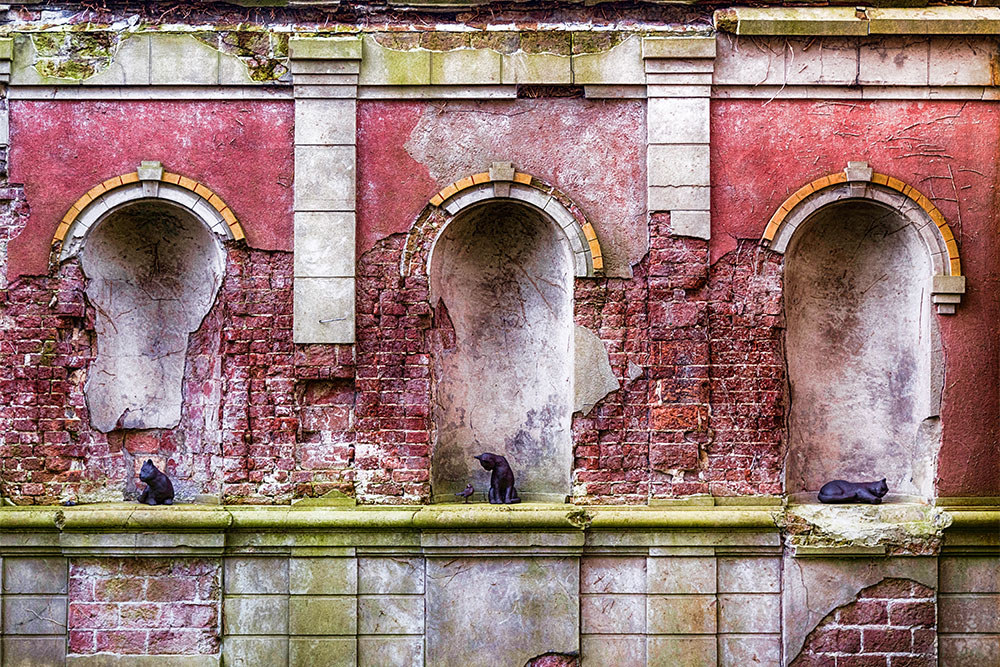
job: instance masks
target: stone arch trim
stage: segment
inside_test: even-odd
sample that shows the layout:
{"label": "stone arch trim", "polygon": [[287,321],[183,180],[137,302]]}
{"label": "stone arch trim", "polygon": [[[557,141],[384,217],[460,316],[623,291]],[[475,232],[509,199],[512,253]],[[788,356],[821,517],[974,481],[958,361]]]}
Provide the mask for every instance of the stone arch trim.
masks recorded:
{"label": "stone arch trim", "polygon": [[844,171],[819,178],[803,186],[785,200],[771,218],[762,237],[762,244],[774,251],[783,254],[797,229],[819,209],[835,202],[847,200],[866,200],[895,210],[908,220],[924,243],[930,255],[934,274],[931,289],[932,300],[939,314],[954,314],[966,289],[958,247],[953,232],[940,210],[925,196],[915,188],[894,177],[872,171],[865,162],[850,162]]}
{"label": "stone arch trim", "polygon": [[208,225],[212,232],[226,240],[243,240],[245,236],[241,226],[231,209],[218,195],[203,184],[181,175],[163,171],[159,163],[145,162],[137,171],[110,178],[90,189],[73,204],[60,222],[52,240],[54,249],[59,248],[59,259],[64,260],[79,252],[88,233],[107,213],[131,201],[146,200],[161,200],[175,204],[189,210]]}
{"label": "stone arch trim", "polygon": [[[532,175],[515,171],[510,163],[495,163],[489,171],[468,176],[445,187],[430,199],[428,208],[411,231],[404,251],[402,267],[404,275],[410,275],[413,269],[411,260],[420,250],[416,238],[428,236],[423,228],[429,225],[435,230],[434,240],[459,213],[469,208],[491,202],[514,202],[524,204],[541,211],[558,225],[568,240],[574,256],[574,274],[578,277],[593,277],[603,275],[604,270],[602,249],[593,226],[573,202],[553,186]],[[429,262],[433,242],[426,247],[426,258]]]}

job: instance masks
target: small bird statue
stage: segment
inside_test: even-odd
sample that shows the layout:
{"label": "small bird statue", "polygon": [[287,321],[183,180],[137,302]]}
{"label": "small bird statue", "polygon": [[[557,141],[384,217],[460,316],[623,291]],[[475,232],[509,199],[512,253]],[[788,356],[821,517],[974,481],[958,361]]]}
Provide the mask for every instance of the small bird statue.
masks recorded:
{"label": "small bird statue", "polygon": [[455,493],[456,496],[463,498],[465,503],[469,503],[468,502],[469,497],[473,495],[474,491],[473,485],[470,482],[462,492]]}

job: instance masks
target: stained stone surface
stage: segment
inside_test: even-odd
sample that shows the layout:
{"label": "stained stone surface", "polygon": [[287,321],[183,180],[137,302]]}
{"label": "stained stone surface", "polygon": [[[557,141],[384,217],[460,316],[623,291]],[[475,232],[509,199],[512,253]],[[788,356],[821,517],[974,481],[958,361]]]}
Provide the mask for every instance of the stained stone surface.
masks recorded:
{"label": "stained stone surface", "polygon": [[517,557],[513,558],[432,558],[427,561],[426,627],[427,667],[494,667],[498,665],[523,665],[530,659],[548,652],[567,653],[579,650],[579,560],[571,557]]}
{"label": "stained stone surface", "polygon": [[215,300],[224,272],[224,254],[214,234],[190,213],[163,203],[139,202],[113,212],[90,233],[82,254],[82,267],[88,279],[86,294],[96,311],[97,356],[89,368],[85,390],[92,426],[105,433],[119,426],[129,429],[175,428],[181,419],[182,384],[189,333],[196,331]]}
{"label": "stained stone surface", "polygon": [[868,203],[849,202],[820,209],[793,237],[786,254],[787,359],[791,393],[787,492],[816,491],[830,479],[874,480],[886,477],[890,493],[929,496],[932,492],[935,457],[940,445],[940,426],[928,397],[932,390],[932,355],[940,355],[930,328],[930,304],[926,290],[932,274],[928,250],[907,220],[891,210]]}
{"label": "stained stone surface", "polygon": [[607,350],[598,336],[587,327],[575,326],[575,355],[574,412],[581,412],[586,416],[597,403],[610,393],[619,389],[620,385],[611,367]]}
{"label": "stained stone surface", "polygon": [[570,489],[574,325],[572,319],[573,268],[569,246],[563,233],[541,213],[520,204],[496,203],[478,207],[455,220],[443,231],[433,251],[431,267],[432,300],[443,303],[455,333],[455,346],[438,351],[434,360],[437,366],[434,411],[437,439],[432,456],[432,483],[435,495],[449,497],[471,481],[480,490],[488,488],[489,475],[472,456],[488,451],[505,456],[514,470],[517,490],[526,501],[536,494],[566,497]]}

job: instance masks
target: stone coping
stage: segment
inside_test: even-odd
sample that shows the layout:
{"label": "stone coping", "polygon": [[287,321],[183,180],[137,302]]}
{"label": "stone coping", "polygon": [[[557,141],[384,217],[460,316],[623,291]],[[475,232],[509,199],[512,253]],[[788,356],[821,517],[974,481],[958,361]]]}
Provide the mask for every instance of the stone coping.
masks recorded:
{"label": "stone coping", "polygon": [[[322,507],[318,506],[218,506],[184,505],[150,507],[127,503],[113,503],[69,507],[49,506],[3,507],[0,511],[0,532],[31,531],[90,532],[113,531],[139,532],[164,531],[226,532],[303,530],[318,531],[489,531],[682,530],[728,531],[737,530],[777,532],[784,509],[773,506],[709,506],[701,505],[662,507],[596,506],[525,504],[515,506],[467,505]],[[950,530],[1000,530],[1000,506],[956,506],[944,507],[952,519]]]}
{"label": "stone coping", "polygon": [[739,7],[716,10],[713,23],[718,30],[738,35],[769,36],[856,36],[881,35],[922,35],[945,34],[951,35],[996,34],[1000,31],[1000,7],[943,6],[937,7],[892,8],[854,7]]}

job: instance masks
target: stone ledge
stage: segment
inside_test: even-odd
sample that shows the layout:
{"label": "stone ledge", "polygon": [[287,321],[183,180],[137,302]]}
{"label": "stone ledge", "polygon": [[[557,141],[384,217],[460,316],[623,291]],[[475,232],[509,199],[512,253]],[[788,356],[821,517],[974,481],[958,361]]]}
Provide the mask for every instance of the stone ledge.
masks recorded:
{"label": "stone ledge", "polygon": [[816,7],[732,8],[717,10],[714,15],[714,24],[718,30],[738,35],[769,36],[865,36],[869,35],[994,34],[1000,33],[1000,7],[969,7],[949,6],[926,8],[868,8],[860,11],[852,7]]}

